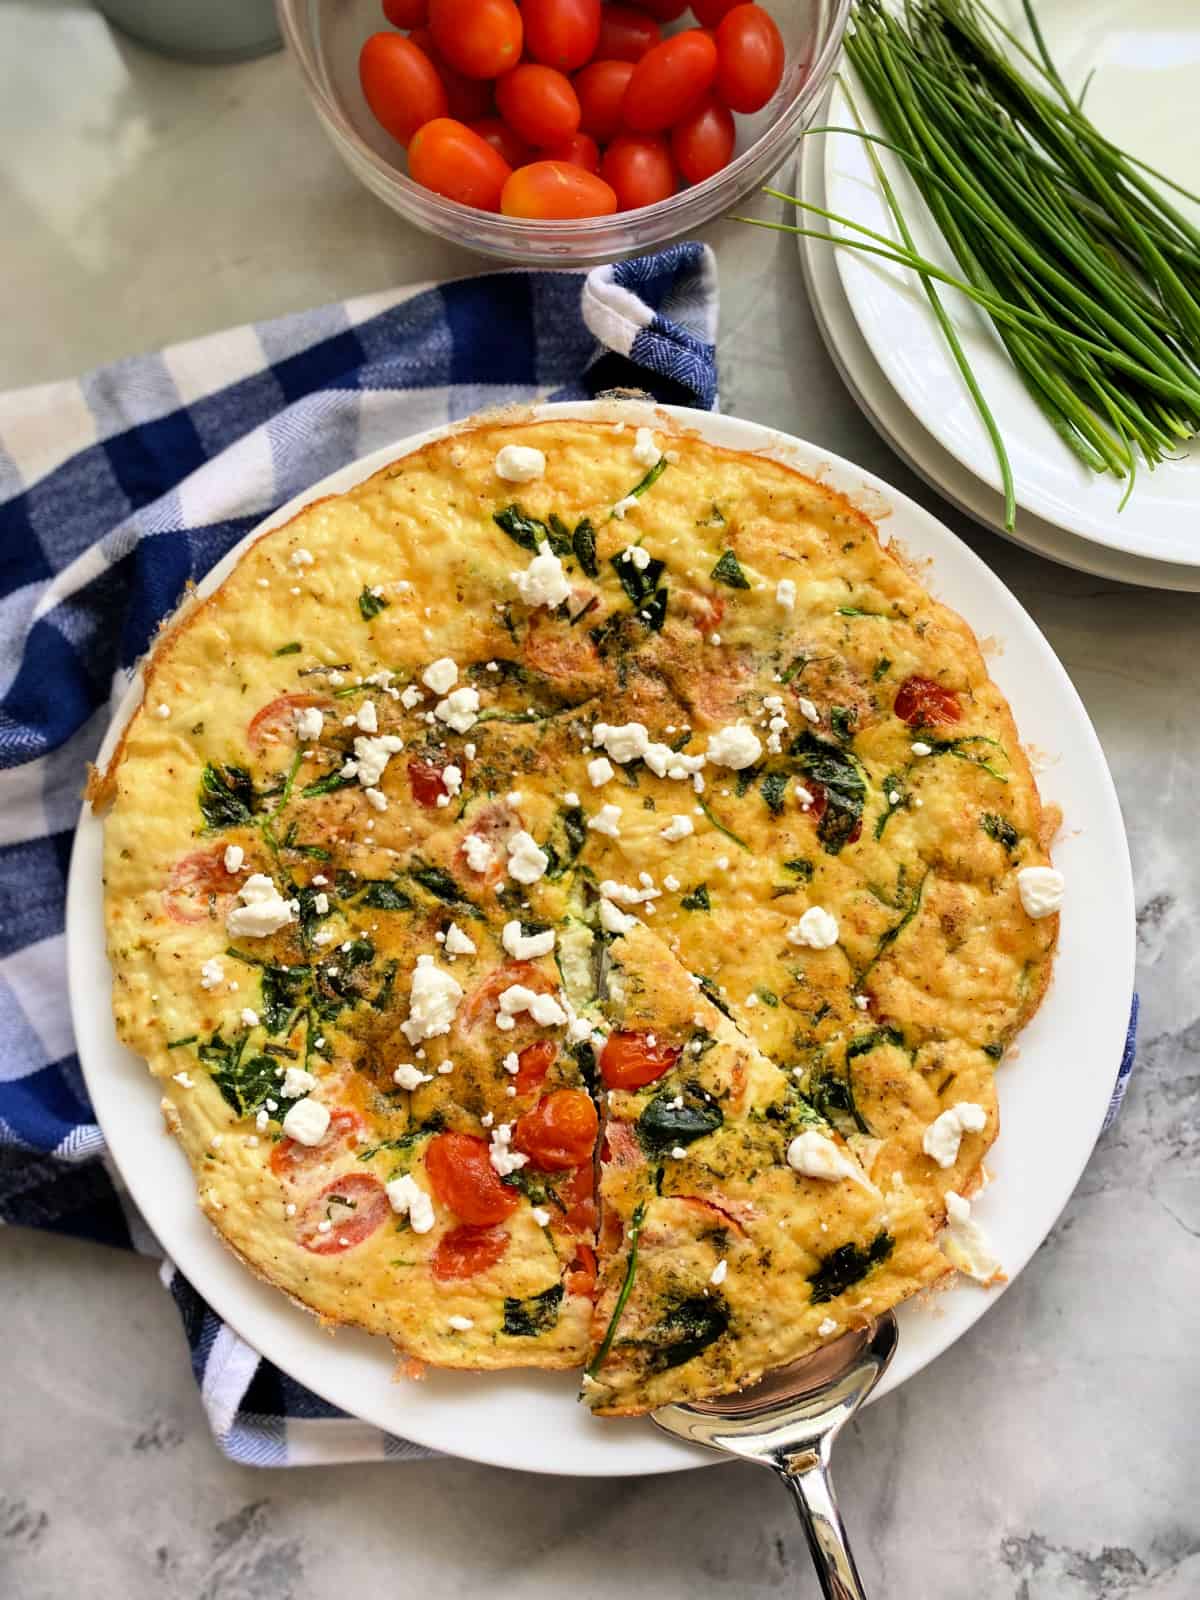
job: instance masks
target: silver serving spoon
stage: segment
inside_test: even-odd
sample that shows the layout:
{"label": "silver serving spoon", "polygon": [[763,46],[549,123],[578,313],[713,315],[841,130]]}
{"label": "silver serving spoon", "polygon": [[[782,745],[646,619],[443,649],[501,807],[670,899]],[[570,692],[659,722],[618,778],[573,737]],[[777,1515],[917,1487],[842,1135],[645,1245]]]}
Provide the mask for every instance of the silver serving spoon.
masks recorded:
{"label": "silver serving spoon", "polygon": [[826,1600],[866,1600],[834,1496],[829,1463],[834,1438],[882,1377],[896,1349],[899,1329],[890,1310],[865,1329],[853,1331],[796,1362],[775,1371],[750,1388],[715,1400],[661,1407],[651,1414],[656,1425],[685,1439],[772,1468],[791,1489],[803,1526]]}

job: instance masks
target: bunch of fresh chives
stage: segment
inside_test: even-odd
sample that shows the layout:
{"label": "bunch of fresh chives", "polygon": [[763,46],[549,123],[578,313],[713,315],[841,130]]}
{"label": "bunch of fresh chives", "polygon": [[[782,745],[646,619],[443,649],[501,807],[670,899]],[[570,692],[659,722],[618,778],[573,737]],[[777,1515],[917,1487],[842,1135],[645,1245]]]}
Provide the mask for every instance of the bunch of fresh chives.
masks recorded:
{"label": "bunch of fresh chives", "polygon": [[[1163,188],[1178,188],[1101,136],[1067,89],[1046,49],[1029,0],[1022,0],[1035,50],[1027,50],[980,0],[906,0],[897,13],[879,0],[858,0],[845,49],[887,135],[878,140],[858,128],[838,130],[863,136],[901,242],[797,199],[795,203],[856,230],[858,239],[794,228],[896,260],[918,272],[996,451],[1004,484],[1009,527],[1015,512],[1011,471],[1002,439],[935,288],[936,280],[953,284],[986,310],[1027,390],[1062,439],[1087,467],[1133,481],[1138,453],[1152,466],[1200,430],[1200,231],[1167,200]],[[884,143],[902,158],[963,273],[958,279],[919,255],[896,196],[874,153],[874,143]]]}

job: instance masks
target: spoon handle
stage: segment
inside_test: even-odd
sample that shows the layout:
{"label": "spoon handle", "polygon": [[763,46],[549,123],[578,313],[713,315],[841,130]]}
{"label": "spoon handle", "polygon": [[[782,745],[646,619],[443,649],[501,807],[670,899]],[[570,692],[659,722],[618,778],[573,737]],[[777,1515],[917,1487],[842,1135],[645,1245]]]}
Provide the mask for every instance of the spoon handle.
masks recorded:
{"label": "spoon handle", "polygon": [[780,1472],[792,1492],[806,1536],[825,1600],[867,1600],[854,1562],[836,1500],[827,1464],[816,1451],[805,1452],[806,1459],[803,1466]]}

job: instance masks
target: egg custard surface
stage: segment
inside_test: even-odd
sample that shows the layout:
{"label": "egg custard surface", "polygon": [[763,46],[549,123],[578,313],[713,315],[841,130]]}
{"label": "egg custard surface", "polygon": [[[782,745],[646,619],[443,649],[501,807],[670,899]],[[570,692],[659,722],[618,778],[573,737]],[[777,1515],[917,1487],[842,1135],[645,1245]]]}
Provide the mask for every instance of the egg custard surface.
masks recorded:
{"label": "egg custard surface", "polygon": [[386,1335],[404,1356],[446,1367],[583,1367],[583,1397],[600,1414],[627,1414],[737,1387],[960,1269],[986,1282],[998,1272],[968,1214],[998,1122],[994,1069],[1041,999],[1051,970],[1061,886],[1046,849],[1052,829],[1007,707],[965,622],[934,600],[849,500],[772,459],[716,448],[672,429],[557,420],[482,424],[437,440],[256,540],[221,587],[165,630],[146,668],[144,699],[92,796],[105,821],[105,905],[118,1031],[161,1081],[165,1121],[191,1161],[204,1214],[251,1268],[322,1318]]}

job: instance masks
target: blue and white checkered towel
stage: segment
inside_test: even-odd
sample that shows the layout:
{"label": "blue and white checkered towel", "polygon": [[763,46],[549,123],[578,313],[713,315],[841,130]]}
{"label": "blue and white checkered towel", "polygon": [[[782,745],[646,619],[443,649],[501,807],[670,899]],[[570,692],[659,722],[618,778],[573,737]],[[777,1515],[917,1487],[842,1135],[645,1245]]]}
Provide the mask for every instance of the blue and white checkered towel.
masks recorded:
{"label": "blue and white checkered towel", "polygon": [[[0,1222],[48,1228],[161,1256],[108,1159],[81,1076],[66,1005],[65,877],[86,769],[135,664],[190,580],[197,580],[262,518],[313,482],[372,450],[485,407],[537,398],[583,399],[612,388],[636,388],[666,402],[715,407],[716,269],[708,247],[682,243],[653,256],[583,272],[503,272],[439,286],[377,295],[214,336],[114,364],[78,380],[0,395]],[[237,1461],[271,1466],[430,1454],[343,1415],[262,1360],[219,1319],[168,1261],[162,1273],[180,1309],[203,1402],[221,1450]]]}

